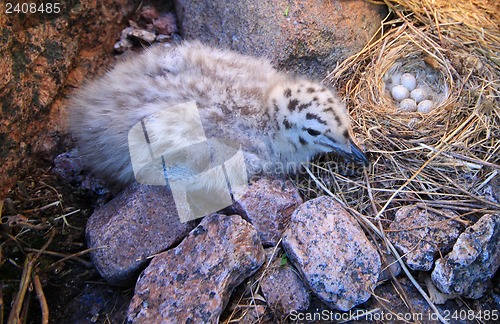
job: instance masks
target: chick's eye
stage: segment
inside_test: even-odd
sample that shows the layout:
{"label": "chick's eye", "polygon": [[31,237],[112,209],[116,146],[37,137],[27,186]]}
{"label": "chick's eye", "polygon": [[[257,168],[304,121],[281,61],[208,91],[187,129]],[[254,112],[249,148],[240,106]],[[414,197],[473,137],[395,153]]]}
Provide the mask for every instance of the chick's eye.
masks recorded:
{"label": "chick's eye", "polygon": [[310,128],[308,128],[307,131],[308,134],[312,136],[317,136],[321,134],[322,133],[318,131]]}

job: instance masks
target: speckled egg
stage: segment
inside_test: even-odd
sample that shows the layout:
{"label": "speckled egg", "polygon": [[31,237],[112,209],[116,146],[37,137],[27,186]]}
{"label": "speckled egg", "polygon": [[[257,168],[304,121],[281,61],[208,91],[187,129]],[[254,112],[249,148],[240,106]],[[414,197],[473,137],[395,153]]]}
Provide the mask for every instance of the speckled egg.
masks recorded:
{"label": "speckled egg", "polygon": [[409,92],[407,88],[401,85],[395,85],[391,90],[391,94],[393,98],[397,101],[400,101],[404,99],[409,98],[410,93]]}
{"label": "speckled egg", "polygon": [[427,94],[425,90],[422,88],[417,88],[410,92],[410,97],[415,100],[416,103],[418,103],[426,99],[427,98]]}
{"label": "speckled egg", "polygon": [[433,109],[433,105],[434,105],[432,101],[430,100],[424,100],[420,102],[417,107],[418,112],[424,113],[428,113],[429,112]]}
{"label": "speckled egg", "polygon": [[407,112],[413,112],[417,110],[417,105],[415,101],[412,99],[409,98],[402,100],[399,105],[400,109]]}
{"label": "speckled egg", "polygon": [[401,77],[401,83],[404,87],[410,91],[414,90],[416,87],[416,78],[410,73],[404,73]]}

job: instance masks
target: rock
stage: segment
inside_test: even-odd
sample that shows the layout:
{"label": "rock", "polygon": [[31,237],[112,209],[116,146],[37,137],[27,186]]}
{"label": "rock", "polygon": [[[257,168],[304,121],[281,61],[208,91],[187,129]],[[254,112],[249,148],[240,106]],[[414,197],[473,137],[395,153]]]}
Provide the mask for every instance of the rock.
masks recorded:
{"label": "rock", "polygon": [[140,42],[141,43],[150,44],[154,42],[156,37],[155,33],[150,32],[146,30],[132,28],[132,30],[127,34],[128,38],[134,39]]}
{"label": "rock", "polygon": [[93,175],[82,172],[84,169],[84,163],[83,159],[80,155],[78,149],[74,148],[69,151],[60,154],[54,159],[53,164],[52,173],[56,174],[66,181],[73,184],[80,184],[81,187],[89,190],[101,196],[108,195],[110,191],[101,180],[93,177]]}
{"label": "rock", "polygon": [[[123,19],[134,10],[134,4],[127,0],[118,0],[105,6],[95,0],[81,0],[79,1],[59,1],[60,13],[18,14],[0,14],[1,35],[0,40],[0,68],[2,72],[0,76],[0,120],[0,155],[2,159],[0,166],[0,200],[4,199],[8,191],[17,179],[33,167],[41,167],[46,168],[57,153],[59,134],[65,130],[64,119],[65,110],[63,98],[86,78],[95,76],[104,72],[113,59],[112,48],[117,34],[123,27]],[[38,156],[41,152],[43,159]]]}
{"label": "rock", "polygon": [[[177,28],[175,15],[171,12],[161,12],[155,7],[148,5],[141,7],[141,9],[129,21],[129,26],[122,30],[120,39],[115,43],[114,48],[117,53],[125,53],[131,51],[143,49],[146,44],[148,46],[154,43],[177,42],[176,38],[178,29]],[[166,10],[169,6],[167,3],[161,4],[156,4]]]}
{"label": "rock", "polygon": [[230,48],[242,53],[271,59],[277,67],[318,78],[324,78],[328,70],[332,70],[336,64],[361,50],[377,30],[386,14],[386,6],[378,6],[362,0],[344,1],[262,1],[257,4],[252,0],[230,1],[216,0],[212,1],[176,0],[175,4],[181,34],[186,39],[197,39],[209,45]]}
{"label": "rock", "polygon": [[498,173],[490,182],[487,186],[483,187],[484,188],[480,190],[480,195],[485,197],[484,198],[486,199],[497,204],[500,203],[500,176]]}
{"label": "rock", "polygon": [[254,225],[258,232],[261,240],[266,245],[276,245],[283,233],[290,220],[291,216],[294,211],[302,202],[299,192],[290,181],[275,180],[266,178],[262,178],[250,183],[250,184],[243,196],[230,208],[233,212],[243,216],[247,220]]}
{"label": "rock", "polygon": [[495,215],[485,215],[472,226],[466,229],[459,237],[450,253],[443,258],[437,260],[436,265],[431,276],[432,280],[438,289],[447,294],[457,294],[462,295],[468,298],[477,299],[483,295],[500,265],[500,214]]}
{"label": "rock", "polygon": [[37,140],[31,142],[31,149],[32,153],[36,155],[39,159],[43,159],[44,161],[48,161],[52,162],[54,156],[58,153],[59,145],[61,140],[59,132],[49,132],[51,133],[41,134]]}
{"label": "rock", "polygon": [[268,306],[274,312],[285,316],[293,311],[304,311],[308,309],[310,303],[308,289],[296,272],[289,264],[281,265],[281,258],[275,258],[271,263],[269,267],[265,269],[264,273],[260,281],[260,285]]}
{"label": "rock", "polygon": [[153,20],[157,19],[159,16],[160,15],[158,11],[155,7],[148,5],[146,5],[142,7],[139,14],[142,19],[147,22],[153,22]]}
{"label": "rock", "polygon": [[87,244],[89,248],[98,248],[91,252],[91,258],[98,272],[108,281],[113,284],[126,284],[135,276],[148,261],[148,257],[165,250],[182,240],[194,227],[194,223],[180,223],[172,195],[165,187],[157,186],[147,186],[134,183],[123,191],[111,201],[95,211],[88,220],[86,231]]}
{"label": "rock", "polygon": [[131,296],[130,292],[124,291],[126,288],[116,287],[106,285],[86,284],[78,293],[63,309],[55,312],[56,319],[51,313],[51,319],[56,323],[78,323],[82,324],[99,323],[126,323],[126,316],[127,306],[130,302]]}
{"label": "rock", "polygon": [[[111,192],[101,179],[96,178],[91,174],[87,174],[81,183],[81,187],[86,189],[101,196],[98,201],[99,202],[98,207],[110,199],[108,197],[112,195]],[[108,199],[104,201],[99,201],[99,200],[103,199],[101,198]]]}
{"label": "rock", "polygon": [[442,304],[446,303],[448,300],[456,298],[460,296],[456,294],[444,294],[436,288],[436,287],[432,281],[430,272],[420,272],[419,275],[419,279],[425,283],[425,287],[427,288],[427,293],[430,299],[433,303],[441,305]]}
{"label": "rock", "polygon": [[305,202],[293,214],[289,228],[284,232],[282,244],[290,260],[299,271],[311,289],[317,296],[337,309],[345,311],[368,300],[377,281],[381,268],[381,261],[377,250],[367,238],[358,224],[341,205],[329,197],[324,196]]}
{"label": "rock", "polygon": [[59,175],[60,177],[69,182],[75,182],[81,179],[81,173],[84,167],[84,162],[80,155],[79,157],[78,149],[74,149],[60,154],[54,159],[53,164],[52,173]]}
{"label": "rock", "polygon": [[133,42],[127,38],[122,37],[122,38],[115,43],[114,47],[113,47],[116,52],[121,53],[125,52],[132,49],[133,47]]}
{"label": "rock", "polygon": [[401,273],[402,269],[401,266],[394,256],[392,254],[388,254],[384,253],[382,259],[381,257],[382,263],[382,270],[380,274],[378,279],[379,283],[383,281],[393,279],[391,278],[396,277]]}
{"label": "rock", "polygon": [[169,41],[173,38],[171,36],[167,35],[160,34],[156,36],[156,42],[159,43],[164,43]]}
{"label": "rock", "polygon": [[449,252],[460,234],[462,227],[459,223],[453,220],[459,215],[450,210],[441,210],[447,217],[422,209],[416,206],[404,206],[397,211],[394,220],[390,225],[386,234],[389,239],[402,254],[407,264],[412,270],[429,271],[433,268],[435,257]]}
{"label": "rock", "polygon": [[134,323],[152,322],[163,323],[217,323],[233,289],[245,279],[253,274],[263,263],[265,258],[263,248],[259,240],[257,232],[250,224],[237,215],[229,216],[214,214],[204,218],[200,224],[175,248],[156,256],[140,276],[135,288],[135,294],[129,307],[128,319]]}
{"label": "rock", "polygon": [[177,28],[175,16],[171,13],[163,13],[165,14],[161,14],[158,18],[153,21],[153,25],[159,34],[170,35],[177,32]]}

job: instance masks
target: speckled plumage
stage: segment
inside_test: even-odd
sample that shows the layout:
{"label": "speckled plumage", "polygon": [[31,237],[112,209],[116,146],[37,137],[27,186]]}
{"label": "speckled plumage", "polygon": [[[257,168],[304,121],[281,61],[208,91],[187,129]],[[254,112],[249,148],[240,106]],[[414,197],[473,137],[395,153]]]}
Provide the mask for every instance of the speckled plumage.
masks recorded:
{"label": "speckled plumage", "polygon": [[[103,77],[88,84],[75,93],[69,104],[69,127],[77,141],[83,156],[93,172],[113,185],[120,186],[133,181],[134,177],[131,166],[127,136],[129,129],[144,118],[175,105],[192,100],[196,102],[206,136],[226,139],[240,144],[244,152],[246,165],[250,175],[261,172],[265,163],[272,165],[282,163],[287,171],[317,154],[334,150],[359,156],[349,137],[350,121],[344,105],[335,94],[324,86],[304,79],[294,78],[275,70],[267,60],[242,55],[234,52],[207,47],[198,42],[186,42],[172,47],[160,46],[153,47],[136,56],[118,64]],[[166,138],[150,139],[163,142],[165,150],[199,138],[189,130],[190,124],[184,121],[190,116],[179,116],[178,120],[167,123],[152,125]],[[192,156],[188,164],[196,164],[196,156]],[[178,167],[189,170],[192,165]]]}

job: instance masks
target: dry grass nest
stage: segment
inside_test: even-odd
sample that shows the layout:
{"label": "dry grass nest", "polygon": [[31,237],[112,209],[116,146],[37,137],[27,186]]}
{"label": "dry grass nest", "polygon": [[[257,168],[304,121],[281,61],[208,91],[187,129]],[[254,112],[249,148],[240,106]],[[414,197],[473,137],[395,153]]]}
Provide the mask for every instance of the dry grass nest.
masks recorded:
{"label": "dry grass nest", "polygon": [[[372,169],[361,172],[358,177],[345,177],[334,162],[322,162],[312,167],[317,189],[310,196],[329,190],[345,205],[366,216],[380,219],[391,218],[394,210],[403,205],[418,204],[424,208],[445,208],[455,210],[466,225],[487,213],[499,213],[500,205],[491,197],[491,188],[498,190],[500,161],[500,5],[493,1],[477,0],[462,3],[433,0],[415,1],[384,1],[390,7],[390,14],[380,27],[379,32],[363,50],[341,63],[326,79],[341,91],[346,98],[353,120],[353,131],[360,145],[370,154]],[[396,71],[420,74],[436,94],[436,107],[429,113],[400,111],[386,89],[387,75]],[[310,183],[304,183],[302,188],[310,187]]]}

